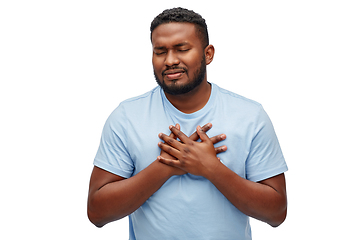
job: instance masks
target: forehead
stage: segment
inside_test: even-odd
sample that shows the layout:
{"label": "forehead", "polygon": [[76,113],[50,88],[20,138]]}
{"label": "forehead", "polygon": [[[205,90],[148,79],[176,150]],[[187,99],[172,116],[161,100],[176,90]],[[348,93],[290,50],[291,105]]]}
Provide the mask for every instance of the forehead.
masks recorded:
{"label": "forehead", "polygon": [[196,28],[194,24],[190,23],[185,23],[171,22],[169,23],[162,24],[155,28],[152,34],[152,42],[153,46],[171,45],[175,45],[184,42],[188,42],[194,44],[201,43],[196,32]]}

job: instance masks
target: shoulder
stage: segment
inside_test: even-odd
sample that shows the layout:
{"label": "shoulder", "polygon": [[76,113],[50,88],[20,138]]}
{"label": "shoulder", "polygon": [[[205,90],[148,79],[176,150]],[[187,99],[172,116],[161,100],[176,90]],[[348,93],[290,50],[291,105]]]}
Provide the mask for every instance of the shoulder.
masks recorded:
{"label": "shoulder", "polygon": [[141,95],[127,99],[123,101],[119,104],[119,107],[125,106],[123,107],[130,106],[134,106],[138,105],[143,106],[141,105],[152,100],[155,98],[161,97],[160,92],[160,87],[158,86],[147,92]]}
{"label": "shoulder", "polygon": [[228,108],[232,109],[234,111],[240,111],[247,114],[253,114],[257,115],[259,112],[263,110],[263,109],[262,105],[258,102],[238,94],[215,85],[217,89],[217,100],[227,107]]}
{"label": "shoulder", "polygon": [[225,98],[227,98],[230,100],[232,100],[238,103],[240,102],[245,104],[254,105],[252,106],[257,107],[261,106],[261,104],[255,101],[238,94],[220,87],[219,86],[215,86],[218,88],[219,95],[220,95]]}
{"label": "shoulder", "polygon": [[139,120],[140,117],[143,120],[145,116],[141,116],[147,113],[150,108],[150,105],[158,105],[161,100],[161,96],[159,87],[156,87],[150,91],[138,96],[127,99],[121,102],[113,111],[109,116],[105,124],[108,125],[112,128],[118,128],[122,125],[125,129],[129,122],[135,122]]}
{"label": "shoulder", "polygon": [[158,87],[158,86],[153,89],[141,95],[127,99],[121,102],[111,115],[121,115],[126,114],[128,118],[129,117],[134,114],[138,114],[149,108],[151,104],[158,104],[161,99],[160,87]]}

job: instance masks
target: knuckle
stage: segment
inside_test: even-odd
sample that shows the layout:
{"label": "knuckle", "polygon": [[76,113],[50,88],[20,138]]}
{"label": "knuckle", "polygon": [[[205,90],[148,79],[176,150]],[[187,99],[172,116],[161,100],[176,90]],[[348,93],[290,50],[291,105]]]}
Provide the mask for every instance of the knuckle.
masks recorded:
{"label": "knuckle", "polygon": [[205,132],[209,130],[210,129],[208,125],[207,125],[203,127],[202,130],[203,131]]}
{"label": "knuckle", "polygon": [[187,154],[183,154],[181,157],[181,162],[183,166],[186,166],[188,161],[188,155]]}
{"label": "knuckle", "polygon": [[217,135],[219,136],[215,136],[212,142],[214,143],[218,143],[218,142],[222,141],[222,139],[221,135]]}
{"label": "knuckle", "polygon": [[186,153],[190,153],[191,152],[190,148],[186,147],[185,147],[183,151]]}

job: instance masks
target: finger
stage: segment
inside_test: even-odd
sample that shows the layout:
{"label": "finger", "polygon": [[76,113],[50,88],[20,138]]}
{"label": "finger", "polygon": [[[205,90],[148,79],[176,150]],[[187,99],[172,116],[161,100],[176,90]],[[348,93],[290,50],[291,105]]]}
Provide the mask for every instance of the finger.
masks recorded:
{"label": "finger", "polygon": [[[178,158],[179,157],[180,151],[173,147],[169,145],[162,142],[159,142],[158,145],[161,150],[176,158]],[[174,140],[173,138],[173,140],[177,142],[177,140]]]}
{"label": "finger", "polygon": [[226,135],[224,134],[220,134],[211,138],[210,139],[213,144],[215,144],[226,139]]}
{"label": "finger", "polygon": [[[172,131],[169,136],[170,137],[176,139],[175,135]],[[180,125],[178,123],[175,125],[175,129],[176,127],[179,131],[180,129]]]}
{"label": "finger", "polygon": [[196,130],[197,130],[197,134],[198,134],[202,142],[206,142],[211,140],[210,139],[207,135],[202,129],[199,125]]}
{"label": "finger", "polygon": [[163,140],[165,144],[166,144],[173,147],[174,148],[179,149],[181,147],[182,143],[180,143],[177,139],[176,133],[175,135],[174,133],[174,137],[168,136],[166,134],[160,133],[159,136],[159,138]]}
{"label": "finger", "polygon": [[189,139],[186,135],[187,134],[185,134],[175,127],[174,126],[170,126],[169,129],[174,133],[176,137],[180,139],[181,142],[186,143],[190,141],[193,141]]}
{"label": "finger", "polygon": [[181,164],[179,160],[173,160],[169,159],[159,156],[157,158],[160,162],[170,166],[177,167],[177,168],[181,168]]}
{"label": "finger", "polygon": [[[212,128],[212,124],[210,123],[206,123],[208,124],[205,124],[202,128],[204,132],[206,132]],[[196,131],[189,137],[189,138],[194,141],[197,141],[199,138],[199,136]]]}
{"label": "finger", "polygon": [[227,150],[227,146],[223,145],[224,146],[216,147],[215,150],[216,154],[218,154],[226,151]]}

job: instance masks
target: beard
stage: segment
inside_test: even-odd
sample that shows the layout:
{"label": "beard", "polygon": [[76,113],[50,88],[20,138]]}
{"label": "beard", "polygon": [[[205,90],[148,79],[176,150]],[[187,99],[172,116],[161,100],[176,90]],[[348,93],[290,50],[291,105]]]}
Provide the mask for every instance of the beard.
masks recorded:
{"label": "beard", "polygon": [[[206,69],[205,56],[204,56],[201,62],[201,66],[196,70],[192,79],[188,76],[190,81],[188,82],[190,83],[179,85],[181,84],[176,84],[177,80],[173,80],[172,84],[166,85],[163,80],[162,82],[156,74],[154,69],[154,74],[157,84],[163,89],[165,93],[167,93],[171,95],[178,95],[185,94],[193,90],[201,84],[205,78],[206,73]],[[185,74],[189,75],[185,68],[173,67],[166,70],[173,69],[181,69],[185,70]]]}

